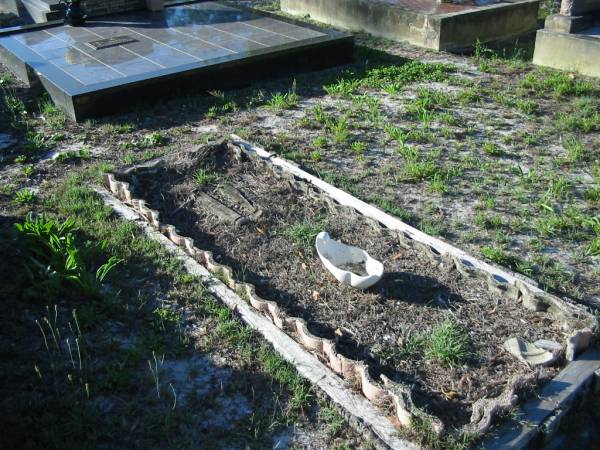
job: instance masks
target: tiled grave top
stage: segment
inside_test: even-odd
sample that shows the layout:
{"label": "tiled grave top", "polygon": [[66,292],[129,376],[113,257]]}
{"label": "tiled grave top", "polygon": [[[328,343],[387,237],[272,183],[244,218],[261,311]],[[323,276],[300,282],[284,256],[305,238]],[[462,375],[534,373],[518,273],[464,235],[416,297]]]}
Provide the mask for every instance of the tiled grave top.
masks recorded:
{"label": "tiled grave top", "polygon": [[412,11],[429,14],[446,14],[462,12],[471,10],[475,10],[479,8],[497,4],[502,5],[510,4],[516,2],[516,0],[470,0],[460,4],[450,3],[440,3],[436,0],[375,0],[385,3],[387,3]]}
{"label": "tiled grave top", "polygon": [[[239,9],[217,2],[203,2],[170,7],[158,13],[144,11],[92,19],[84,27],[54,26],[0,38],[0,44],[70,95],[75,95],[191,69],[239,60],[254,56],[328,41],[342,35],[332,31],[320,31],[264,16],[245,9]],[[98,41],[111,38],[114,44],[98,45]]]}

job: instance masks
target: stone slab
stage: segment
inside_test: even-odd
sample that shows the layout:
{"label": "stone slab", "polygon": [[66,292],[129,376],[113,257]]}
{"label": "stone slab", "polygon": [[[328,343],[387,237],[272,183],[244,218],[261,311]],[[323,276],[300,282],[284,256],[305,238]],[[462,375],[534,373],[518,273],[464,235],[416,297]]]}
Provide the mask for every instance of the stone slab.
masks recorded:
{"label": "stone slab", "polygon": [[578,359],[572,362],[544,387],[539,397],[524,404],[520,411],[518,422],[509,422],[499,427],[492,437],[485,440],[482,444],[483,449],[492,450],[509,449],[513,450],[526,449],[539,444],[557,430],[559,420],[553,420],[554,417],[563,417],[578,398],[591,391],[595,373],[600,367],[600,352],[594,349],[589,350]]}
{"label": "stone slab", "polygon": [[[353,41],[351,36],[341,32],[321,29],[269,16],[247,8],[230,6],[224,2],[205,1],[171,6],[160,12],[142,11],[89,20],[84,27],[73,27],[59,23],[0,32],[0,60],[28,85],[37,77],[48,91],[53,100],[76,121],[112,112],[121,112],[145,100],[163,100],[166,92],[171,97],[186,89],[206,90],[244,85],[250,81],[293,71],[304,71],[349,62],[353,56]],[[98,41],[125,36],[129,38],[118,45],[93,48],[91,44]]]}
{"label": "stone slab", "polygon": [[284,12],[301,16],[309,15],[312,19],[352,31],[360,31],[386,38],[436,50],[458,51],[472,48],[478,40],[483,43],[513,38],[536,30],[539,0],[508,0],[500,2],[481,2],[468,1],[461,4],[439,3],[435,0],[281,0],[281,8]]}
{"label": "stone slab", "polygon": [[573,16],[567,16],[560,14],[556,14],[547,17],[545,21],[545,30],[567,33],[575,33],[587,29],[593,25],[593,17],[589,15]]}
{"label": "stone slab", "polygon": [[557,69],[567,70],[576,72],[589,76],[600,77],[600,26],[595,26],[577,33],[564,33],[547,30],[538,30],[536,40],[533,62],[537,65],[551,67]]}
{"label": "stone slab", "polygon": [[600,0],[562,0],[561,6],[560,13],[567,16],[575,16],[589,13],[593,12],[600,11]]}

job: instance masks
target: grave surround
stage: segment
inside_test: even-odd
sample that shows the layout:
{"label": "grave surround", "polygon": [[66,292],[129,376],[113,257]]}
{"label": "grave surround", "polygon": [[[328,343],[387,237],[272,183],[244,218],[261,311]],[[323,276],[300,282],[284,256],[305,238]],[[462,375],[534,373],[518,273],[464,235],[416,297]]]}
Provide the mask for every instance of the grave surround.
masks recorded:
{"label": "grave surround", "polygon": [[545,28],[537,32],[533,63],[538,65],[578,72],[585,75],[600,77],[600,0],[562,0],[560,14],[550,16],[546,19]]}
{"label": "grave surround", "polygon": [[[245,85],[251,81],[279,74],[316,69],[349,62],[353,56],[353,38],[345,33],[308,26],[221,2],[204,1],[168,7],[160,12],[139,11],[90,19],[82,28],[55,23],[0,33],[0,60],[18,77],[31,86],[42,84],[55,103],[77,121],[107,113],[123,111],[145,100],[164,101],[187,89],[202,91]],[[118,37],[122,45],[93,46],[98,41]]]}
{"label": "grave surround", "polygon": [[437,0],[281,0],[281,8],[284,12],[300,16],[308,15],[314,20],[352,31],[366,32],[378,36],[436,50],[460,51],[473,48],[477,41],[488,42],[508,39],[534,32],[536,28],[539,0],[513,0],[469,1],[442,3]]}

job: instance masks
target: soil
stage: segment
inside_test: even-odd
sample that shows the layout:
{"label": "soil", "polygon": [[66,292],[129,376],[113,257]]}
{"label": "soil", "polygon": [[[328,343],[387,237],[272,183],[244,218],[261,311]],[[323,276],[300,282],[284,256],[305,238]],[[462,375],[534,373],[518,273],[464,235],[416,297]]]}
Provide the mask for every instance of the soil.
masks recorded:
{"label": "soil", "polygon": [[[471,404],[479,398],[497,396],[511,377],[530,370],[502,350],[502,342],[511,337],[521,337],[529,341],[545,338],[562,342],[565,338],[558,325],[545,314],[527,311],[518,304],[490,292],[483,281],[462,276],[448,260],[434,261],[413,248],[404,248],[394,234],[343,208],[330,206],[311,190],[306,193],[292,189],[289,183],[277,178],[266,166],[219,144],[171,155],[152,169],[137,169],[128,176],[136,198],[142,198],[161,213],[161,222],[175,225],[182,234],[193,238],[197,247],[214,252],[215,260],[233,268],[236,279],[254,284],[260,296],[277,302],[290,315],[304,318],[314,334],[336,340],[340,351],[348,357],[368,361],[373,377],[383,373],[392,379],[414,385],[418,402],[451,426],[458,427],[469,422]],[[377,284],[364,292],[337,282],[323,266],[312,247],[313,236],[303,245],[293,238],[292,228],[299,225],[311,225],[315,234],[324,229],[335,239],[364,249],[384,264],[386,276]],[[426,358],[421,348],[409,349],[411,337],[428,335],[433,327],[448,319],[455,321],[468,333],[473,355],[465,366],[450,367]],[[245,219],[232,227],[229,215],[215,213],[214,201],[206,203],[207,194]],[[218,173],[216,182],[200,187],[192,175],[200,168]],[[245,200],[235,200],[231,192],[239,192]],[[551,377],[554,370],[549,368],[541,377]]]}

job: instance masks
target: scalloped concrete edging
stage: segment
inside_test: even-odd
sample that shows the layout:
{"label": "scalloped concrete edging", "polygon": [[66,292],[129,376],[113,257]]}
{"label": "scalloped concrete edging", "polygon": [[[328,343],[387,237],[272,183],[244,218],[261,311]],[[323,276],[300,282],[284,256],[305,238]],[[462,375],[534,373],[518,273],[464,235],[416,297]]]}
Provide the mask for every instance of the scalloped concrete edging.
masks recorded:
{"label": "scalloped concrete edging", "polygon": [[[364,397],[351,392],[342,379],[337,376],[326,366],[278,327],[267,317],[244,300],[187,252],[188,247],[176,243],[156,228],[146,215],[127,205],[111,193],[103,189],[96,189],[97,194],[122,218],[136,223],[149,238],[157,241],[176,256],[182,262],[189,273],[200,278],[209,292],[231,309],[249,326],[261,334],[281,356],[293,365],[299,373],[326,394],[344,413],[351,426],[358,432],[371,439],[378,449],[418,450],[418,446],[401,438],[391,422],[373,405]],[[187,242],[188,238],[180,238]]]}
{"label": "scalloped concrete edging", "polygon": [[[346,379],[358,382],[363,395],[376,405],[389,402],[394,406],[396,419],[402,426],[409,426],[414,415],[424,415],[424,412],[413,406],[410,389],[382,377],[383,388],[370,377],[367,365],[360,361],[355,361],[338,354],[332,341],[315,336],[309,332],[303,319],[285,316],[276,303],[257,296],[252,285],[235,282],[230,268],[214,262],[211,252],[200,250],[195,247],[192,239],[180,236],[173,225],[161,225],[158,212],[147,208],[144,201],[133,198],[128,183],[118,181],[109,173],[105,181],[112,193],[132,205],[146,221],[168,237],[171,242],[183,248],[207,267],[209,271],[225,281],[229,287],[238,291],[249,301],[250,305],[268,317],[278,329],[290,331],[305,348],[318,354],[334,372]],[[582,309],[556,298],[512,274],[488,265],[441,241],[431,237],[376,209],[308,174],[292,164],[268,153],[234,137],[237,145],[241,146],[248,153],[269,166],[276,177],[287,179],[293,188],[306,192],[309,185],[296,181],[295,176],[305,179],[327,194],[324,199],[336,206],[334,200],[349,207],[352,213],[362,213],[373,220],[373,225],[380,228],[384,220],[390,219],[400,223],[399,238],[404,244],[422,251],[434,259],[442,258],[439,244],[450,248],[457,270],[467,276],[479,276],[486,280],[490,289],[515,300],[522,299],[524,307],[535,310],[550,310],[555,317],[568,323],[589,324],[592,317]],[[501,396],[503,400],[496,403],[483,399],[475,404],[470,430],[482,434],[488,430],[496,413],[514,406],[514,389],[518,384],[516,379]],[[436,417],[428,416],[437,433],[443,433],[443,424]],[[364,206],[374,209],[377,214],[373,217],[360,210]],[[409,231],[414,231],[417,237],[426,236],[425,242],[417,240]],[[514,281],[511,286],[508,281],[511,276]],[[322,200],[323,194],[314,194]]]}

